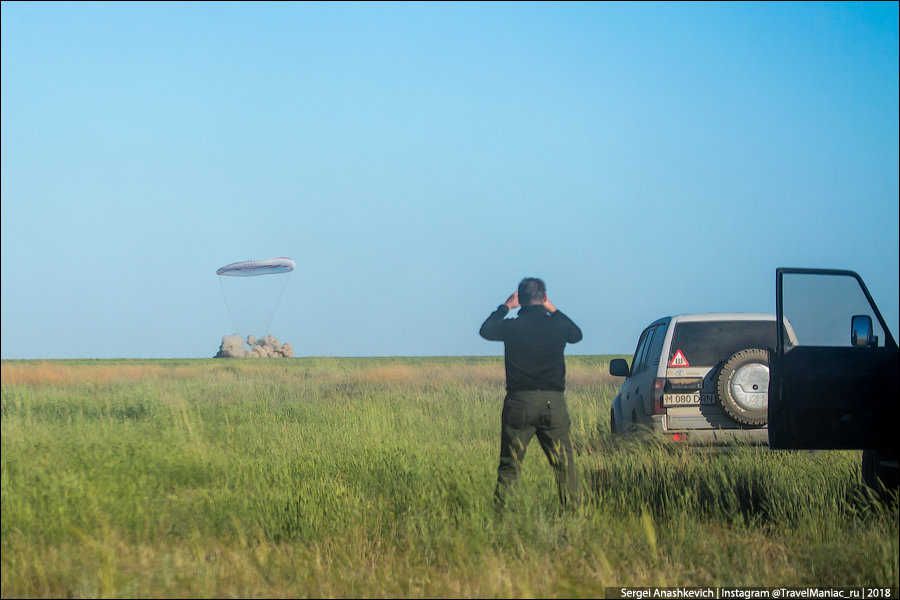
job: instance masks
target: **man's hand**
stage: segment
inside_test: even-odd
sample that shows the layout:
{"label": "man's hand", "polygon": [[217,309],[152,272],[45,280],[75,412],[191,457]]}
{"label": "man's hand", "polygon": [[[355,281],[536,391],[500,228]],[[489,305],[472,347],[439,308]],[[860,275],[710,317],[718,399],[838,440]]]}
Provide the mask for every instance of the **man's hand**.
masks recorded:
{"label": "man's hand", "polygon": [[545,297],[543,303],[543,308],[544,306],[545,310],[551,314],[555,313],[558,310],[546,296]]}
{"label": "man's hand", "polygon": [[507,308],[511,310],[520,307],[518,296],[518,291],[517,291],[511,295],[504,304]]}

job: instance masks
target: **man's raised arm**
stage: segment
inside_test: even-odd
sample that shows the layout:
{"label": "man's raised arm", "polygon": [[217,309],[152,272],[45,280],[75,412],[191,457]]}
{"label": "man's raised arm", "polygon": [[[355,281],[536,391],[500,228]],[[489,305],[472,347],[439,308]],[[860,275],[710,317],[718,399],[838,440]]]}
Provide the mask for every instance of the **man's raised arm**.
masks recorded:
{"label": "man's raised arm", "polygon": [[503,324],[504,318],[510,310],[519,307],[518,292],[516,292],[509,297],[505,303],[500,305],[487,319],[482,325],[479,333],[484,338],[491,341],[503,341]]}
{"label": "man's raised arm", "polygon": [[545,297],[544,304],[543,302],[544,307],[551,315],[553,317],[564,320],[567,334],[566,342],[574,344],[582,340],[583,335],[579,327],[566,315],[560,311]]}

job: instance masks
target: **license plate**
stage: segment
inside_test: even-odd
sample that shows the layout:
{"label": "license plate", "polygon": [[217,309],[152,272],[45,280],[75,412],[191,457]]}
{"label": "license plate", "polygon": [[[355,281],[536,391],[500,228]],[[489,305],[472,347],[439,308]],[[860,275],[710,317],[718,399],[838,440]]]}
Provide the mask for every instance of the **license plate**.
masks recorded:
{"label": "license plate", "polygon": [[715,394],[692,392],[694,393],[666,394],[663,395],[663,406],[690,406],[711,405],[716,403],[716,398]]}

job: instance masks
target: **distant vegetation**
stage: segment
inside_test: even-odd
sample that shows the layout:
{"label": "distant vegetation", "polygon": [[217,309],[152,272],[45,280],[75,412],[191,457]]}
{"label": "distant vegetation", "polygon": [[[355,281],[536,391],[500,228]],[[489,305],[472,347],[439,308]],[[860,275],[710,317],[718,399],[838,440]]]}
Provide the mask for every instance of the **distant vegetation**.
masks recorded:
{"label": "distant vegetation", "polygon": [[608,412],[618,384],[607,372],[608,357],[567,357],[574,436],[586,502],[577,512],[560,513],[545,457],[535,441],[529,449],[517,505],[498,515],[491,502],[496,473],[503,380],[503,358],[459,358],[101,361],[6,361],[2,362],[2,597],[600,597],[611,586],[898,586],[898,499],[875,500],[860,480],[858,452],[776,452],[740,445],[717,453],[668,446],[650,438],[619,440],[608,433]]}

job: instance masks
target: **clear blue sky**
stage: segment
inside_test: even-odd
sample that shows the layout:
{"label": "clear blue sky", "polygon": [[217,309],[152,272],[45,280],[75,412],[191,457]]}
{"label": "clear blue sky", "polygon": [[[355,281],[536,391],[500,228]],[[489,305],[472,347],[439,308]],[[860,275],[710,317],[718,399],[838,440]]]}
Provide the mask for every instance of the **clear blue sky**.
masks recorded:
{"label": "clear blue sky", "polygon": [[584,339],[571,354],[631,353],[643,326],[665,314],[714,311],[774,312],[774,270],[780,266],[849,268],[861,274],[898,335],[898,108],[898,3],[292,3],[44,3],[2,2],[2,358],[209,357],[233,328],[214,270],[230,261],[287,256],[297,261],[270,330],[300,355],[499,355],[503,346],[480,339],[477,328],[525,275],[545,278],[551,300],[583,328]]}

